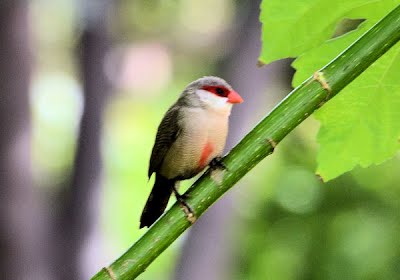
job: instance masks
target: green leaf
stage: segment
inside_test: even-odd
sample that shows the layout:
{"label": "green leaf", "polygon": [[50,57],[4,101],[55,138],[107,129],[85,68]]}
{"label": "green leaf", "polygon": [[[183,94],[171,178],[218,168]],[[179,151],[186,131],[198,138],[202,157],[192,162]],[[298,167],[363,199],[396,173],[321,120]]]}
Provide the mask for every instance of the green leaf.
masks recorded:
{"label": "green leaf", "polygon": [[351,19],[363,18],[367,20],[360,25],[357,29],[339,37],[325,41],[314,47],[310,47],[305,51],[297,55],[297,59],[293,62],[292,66],[296,69],[296,72],[292,83],[294,87],[298,86],[301,82],[310,76],[314,72],[333,59],[353,42],[370,28],[378,21],[398,5],[398,1],[388,0],[382,1],[371,1],[364,5],[353,9],[344,14],[344,18],[353,18]]}
{"label": "green leaf", "polygon": [[334,58],[341,53],[341,51],[345,49],[349,46],[361,35],[373,25],[368,22],[363,22],[359,27],[359,28],[345,35],[328,41],[316,47],[311,49],[307,52],[297,58],[292,64],[292,65],[296,70],[292,83],[293,87],[295,87],[299,85],[313,73],[325,65]]}
{"label": "green leaf", "polygon": [[313,47],[320,45],[326,40],[332,37],[335,27],[346,14],[353,9],[362,7],[369,3],[379,2],[381,1],[351,0],[339,0],[335,1],[327,0],[302,0],[304,1],[292,0],[281,1],[273,0],[264,0],[261,4],[261,9],[260,20],[263,24],[262,33],[262,50],[259,58],[262,63],[266,64],[275,60],[290,57],[296,57]]}
{"label": "green leaf", "polygon": [[[316,118],[322,123],[317,139],[320,145],[317,161],[318,165],[317,171],[325,181],[332,179],[352,169],[358,165],[366,167],[372,164],[378,164],[392,157],[399,148],[400,126],[400,45],[397,44],[342,91],[342,94],[337,96],[315,113]],[[345,47],[358,35],[354,33],[349,36],[330,41],[295,61],[294,66],[298,71],[294,79],[294,84],[298,84],[301,77],[307,77],[309,73],[320,67],[320,63],[326,63],[327,57],[337,55],[338,46]]]}
{"label": "green leaf", "polygon": [[[378,164],[392,157],[399,148],[400,124],[400,86],[399,81],[400,66],[399,45],[395,47],[376,62],[354,81],[344,89],[342,94],[334,98],[314,115],[320,120],[321,126],[317,139],[320,145],[317,161],[318,165],[317,171],[325,181],[336,177],[358,165],[364,167],[374,164]],[[263,24],[263,47],[260,59],[263,63],[289,56],[298,57],[291,65],[297,70],[293,80],[293,86],[297,86],[313,73],[338,55],[391,10],[398,5],[398,1],[390,0],[364,1],[363,5],[358,1],[349,1],[342,5],[332,5],[330,1],[300,1],[297,5],[303,8],[292,14],[289,22],[286,17],[273,12],[279,9],[284,10],[288,2],[280,3],[276,1],[263,1],[261,20]],[[343,18],[356,19],[367,19],[357,29],[337,38],[329,39],[335,27]],[[315,12],[316,7],[333,10],[328,14]],[[285,33],[283,29],[292,30],[295,25],[295,36],[291,31]],[[288,5],[288,10],[297,9],[296,6]],[[304,34],[305,30],[312,30],[312,33]]]}
{"label": "green leaf", "polygon": [[[321,126],[317,139],[320,146],[317,159],[318,166],[317,171],[325,181],[335,178],[343,173],[351,170],[358,165],[365,167],[374,164],[378,164],[390,158],[395,154],[399,147],[398,139],[400,135],[400,86],[397,76],[393,73],[400,73],[400,66],[399,47],[396,46],[376,62],[354,81],[344,89],[342,94],[334,98],[325,106],[315,113],[316,118],[320,120]],[[393,1],[378,1],[353,10],[346,15],[350,18],[367,18],[368,20],[360,25],[359,28],[343,36],[329,40],[298,57],[292,65],[297,70],[293,80],[293,85],[297,86],[311,74],[337,56],[342,50],[346,48],[396,5]]]}
{"label": "green leaf", "polygon": [[360,76],[344,89],[342,93],[334,98],[314,114],[321,122],[321,127],[317,137],[320,147],[317,160],[318,164],[317,173],[321,175],[324,180],[329,180],[336,177],[358,165],[366,167],[372,164],[379,164],[392,157],[400,147],[399,139],[400,134],[400,45],[399,43],[372,65]]}

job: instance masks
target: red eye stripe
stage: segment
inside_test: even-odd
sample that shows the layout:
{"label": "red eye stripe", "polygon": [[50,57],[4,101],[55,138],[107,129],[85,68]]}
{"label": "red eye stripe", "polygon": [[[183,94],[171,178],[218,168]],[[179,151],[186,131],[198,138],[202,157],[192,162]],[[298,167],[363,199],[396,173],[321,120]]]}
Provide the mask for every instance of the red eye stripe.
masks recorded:
{"label": "red eye stripe", "polygon": [[222,86],[203,86],[202,89],[210,92],[218,96],[225,97],[227,97],[229,94],[230,90]]}

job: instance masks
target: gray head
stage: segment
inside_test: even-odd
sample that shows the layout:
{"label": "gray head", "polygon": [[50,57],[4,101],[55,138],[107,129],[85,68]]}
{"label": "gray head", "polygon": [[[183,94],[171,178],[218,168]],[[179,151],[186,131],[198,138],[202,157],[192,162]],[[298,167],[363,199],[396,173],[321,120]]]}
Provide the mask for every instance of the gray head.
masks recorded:
{"label": "gray head", "polygon": [[205,86],[213,86],[217,87],[218,86],[223,87],[227,89],[232,90],[232,88],[226,81],[221,78],[213,76],[207,76],[200,78],[190,83],[186,88],[187,89],[188,89],[192,88],[197,89],[201,88]]}
{"label": "gray head", "polygon": [[232,104],[236,103],[240,103],[243,101],[239,94],[235,92],[231,86],[224,80],[218,77],[212,76],[206,76],[194,81],[188,85],[182,93],[177,104],[192,107],[212,108],[217,109],[221,107],[228,107],[230,108]]}

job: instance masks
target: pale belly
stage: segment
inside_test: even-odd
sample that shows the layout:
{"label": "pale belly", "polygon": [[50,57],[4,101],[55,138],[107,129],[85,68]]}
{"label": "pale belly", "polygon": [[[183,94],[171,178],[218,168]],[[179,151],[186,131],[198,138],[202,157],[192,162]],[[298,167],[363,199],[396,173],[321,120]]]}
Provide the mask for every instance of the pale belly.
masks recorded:
{"label": "pale belly", "polygon": [[186,117],[191,118],[184,121],[184,125],[179,136],[166,155],[160,170],[160,174],[170,179],[174,178],[181,179],[187,179],[193,177],[204,169],[213,158],[222,155],[226,140],[228,124],[228,116],[223,116],[211,114],[205,114],[202,112],[191,111]]}

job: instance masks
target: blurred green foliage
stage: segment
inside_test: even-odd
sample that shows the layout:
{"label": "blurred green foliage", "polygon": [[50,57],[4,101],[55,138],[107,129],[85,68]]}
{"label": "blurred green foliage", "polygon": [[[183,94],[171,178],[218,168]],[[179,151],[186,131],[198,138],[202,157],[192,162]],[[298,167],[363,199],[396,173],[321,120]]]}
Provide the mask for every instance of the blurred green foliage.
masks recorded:
{"label": "blurred green foliage", "polygon": [[[282,144],[280,152],[282,169],[275,176],[261,175],[266,172],[258,168],[253,172],[253,176],[260,175],[260,182],[246,186],[246,193],[250,201],[239,201],[239,209],[255,205],[246,211],[238,225],[235,237],[240,246],[236,247],[234,279],[397,279],[400,251],[398,233],[400,229],[399,176],[397,171],[400,162],[399,158],[395,158],[377,167],[360,168],[326,184],[317,181],[309,164],[309,151],[306,156],[300,146],[296,146],[297,138],[293,135]],[[268,188],[273,190],[268,198],[258,196],[259,191],[255,194],[248,194],[254,189],[249,186],[260,189]],[[301,126],[296,130],[302,130]]]}

